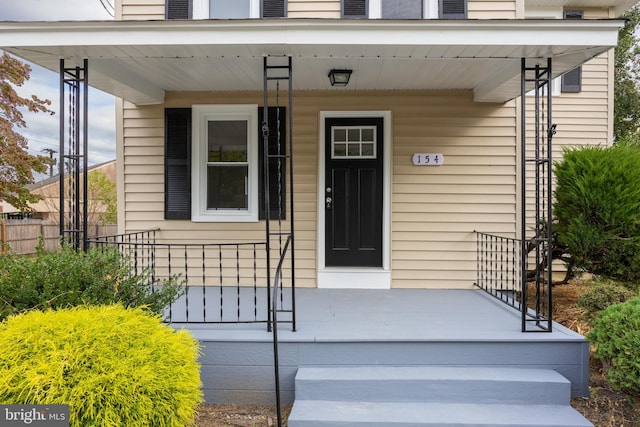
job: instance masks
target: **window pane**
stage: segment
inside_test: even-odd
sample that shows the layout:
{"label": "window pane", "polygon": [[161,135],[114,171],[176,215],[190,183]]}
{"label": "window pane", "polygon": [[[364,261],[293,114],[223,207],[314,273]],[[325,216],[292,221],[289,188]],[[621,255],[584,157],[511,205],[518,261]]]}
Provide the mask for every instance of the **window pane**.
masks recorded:
{"label": "window pane", "polygon": [[346,140],[346,129],[334,129],[334,141],[339,142],[345,142]]}
{"label": "window pane", "polygon": [[247,140],[248,136],[247,121],[239,120],[241,121],[208,121],[208,162],[247,162]]}
{"label": "window pane", "polygon": [[370,157],[374,156],[374,144],[370,143],[372,144],[366,143],[368,144],[362,144],[362,156],[366,156]]}
{"label": "window pane", "polygon": [[221,19],[242,19],[250,17],[250,0],[210,0],[210,18]]}
{"label": "window pane", "polygon": [[382,9],[381,13],[383,18],[396,19],[420,19],[423,17],[422,6],[423,0],[382,0]]}
{"label": "window pane", "polygon": [[348,141],[360,141],[360,129],[358,128],[351,128],[353,129],[348,129]]}
{"label": "window pane", "polygon": [[334,157],[342,157],[346,156],[346,144],[335,144],[334,147]]}
{"label": "window pane", "polygon": [[248,177],[248,166],[245,165],[241,166],[207,166],[207,209],[229,209],[248,210],[248,205],[247,185]]}
{"label": "window pane", "polygon": [[362,131],[362,141],[373,142],[374,140],[374,129],[372,128],[363,128]]}

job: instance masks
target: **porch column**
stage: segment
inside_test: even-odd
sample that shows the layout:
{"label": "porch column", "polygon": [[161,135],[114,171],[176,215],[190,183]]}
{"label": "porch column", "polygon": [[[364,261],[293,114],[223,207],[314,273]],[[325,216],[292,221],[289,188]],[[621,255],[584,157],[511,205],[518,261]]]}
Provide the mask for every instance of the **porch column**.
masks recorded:
{"label": "porch column", "polygon": [[[548,58],[545,66],[537,62],[532,66],[527,66],[527,58],[521,58],[521,228],[521,252],[520,261],[522,292],[522,332],[547,331],[552,331],[552,186],[552,138],[555,133],[555,127],[552,123],[552,98],[551,93],[552,59]],[[527,128],[527,119],[533,122],[533,129]],[[527,196],[533,199],[533,202],[527,203]]]}
{"label": "porch column", "polygon": [[59,193],[59,217],[60,237],[78,249],[88,250],[87,232],[88,228],[88,115],[88,60],[84,58],[82,67],[77,66],[69,68],[65,66],[65,59],[60,59],[60,126]]}

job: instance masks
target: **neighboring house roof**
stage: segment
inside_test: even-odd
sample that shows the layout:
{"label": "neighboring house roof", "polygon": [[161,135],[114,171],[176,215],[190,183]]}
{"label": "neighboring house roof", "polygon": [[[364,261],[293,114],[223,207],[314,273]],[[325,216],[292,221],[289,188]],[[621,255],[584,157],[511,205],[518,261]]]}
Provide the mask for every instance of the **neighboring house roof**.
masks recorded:
{"label": "neighboring house roof", "polygon": [[[100,170],[107,175],[107,176],[111,181],[116,182],[116,160],[111,160],[97,165],[89,166],[88,171]],[[33,192],[38,193],[37,189],[38,190],[51,185],[54,184],[58,185],[60,178],[59,174],[54,176],[44,179],[27,186],[28,189]]]}
{"label": "neighboring house roof", "polygon": [[92,86],[138,105],[162,104],[168,91],[261,90],[263,83],[262,61],[265,56],[293,56],[294,90],[322,90],[331,88],[326,75],[331,68],[348,68],[354,71],[348,90],[473,89],[475,101],[504,102],[521,95],[521,57],[546,65],[546,58],[553,58],[553,77],[562,74],[615,46],[623,20],[421,20],[411,21],[377,20],[302,19],[254,20],[196,20],[69,22],[38,22],[0,23],[0,48],[58,73],[61,58],[88,58]]}
{"label": "neighboring house roof", "polygon": [[[44,197],[45,199],[29,205],[36,212],[50,212],[58,210],[59,203],[57,199],[59,196],[59,187],[60,175],[55,175],[27,186],[27,188],[33,193]],[[89,173],[99,170],[103,172],[111,181],[115,183],[117,179],[116,168],[116,161],[113,160],[89,167]],[[0,212],[10,213],[19,211],[15,207],[5,202],[0,202]]]}

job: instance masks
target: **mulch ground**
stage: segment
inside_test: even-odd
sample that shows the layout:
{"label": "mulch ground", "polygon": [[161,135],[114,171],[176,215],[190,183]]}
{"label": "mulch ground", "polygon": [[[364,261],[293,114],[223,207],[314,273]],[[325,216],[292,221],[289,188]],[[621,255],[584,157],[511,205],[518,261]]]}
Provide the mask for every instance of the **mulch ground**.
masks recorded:
{"label": "mulch ground", "polygon": [[[640,396],[632,396],[613,390],[601,371],[601,367],[596,361],[592,360],[590,366],[590,397],[573,399],[571,403],[574,408],[580,412],[597,427],[640,427]],[[274,407],[257,406],[218,405],[202,405],[199,412],[197,427],[269,427],[277,425]],[[575,304],[583,285],[581,281],[574,281],[569,284],[554,287],[554,308],[553,312],[554,320],[583,335],[589,331],[589,324],[581,318],[582,311]],[[291,409],[291,405],[283,408],[283,416],[285,420]]]}

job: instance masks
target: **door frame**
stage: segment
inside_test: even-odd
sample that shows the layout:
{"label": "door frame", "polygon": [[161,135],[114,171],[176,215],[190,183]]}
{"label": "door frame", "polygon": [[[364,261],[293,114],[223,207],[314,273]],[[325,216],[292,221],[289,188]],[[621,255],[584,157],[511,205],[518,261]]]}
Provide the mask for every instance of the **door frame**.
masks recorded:
{"label": "door frame", "polygon": [[[319,115],[318,170],[318,185],[317,192],[318,196],[317,249],[317,284],[318,288],[328,288],[389,289],[391,285],[390,257],[391,251],[391,188],[392,146],[391,111],[320,111]],[[325,190],[326,186],[325,177],[326,168],[325,147],[325,123],[327,118],[358,118],[360,117],[377,117],[383,119],[383,180],[382,263],[382,267],[327,267],[325,260]]]}

